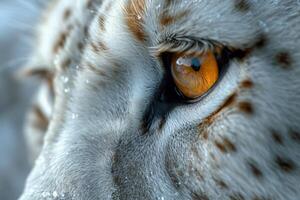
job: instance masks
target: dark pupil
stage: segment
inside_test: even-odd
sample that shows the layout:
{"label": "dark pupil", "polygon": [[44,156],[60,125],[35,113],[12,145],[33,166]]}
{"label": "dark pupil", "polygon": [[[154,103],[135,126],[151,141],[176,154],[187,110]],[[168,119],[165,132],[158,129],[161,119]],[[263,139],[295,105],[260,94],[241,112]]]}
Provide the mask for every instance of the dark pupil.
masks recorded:
{"label": "dark pupil", "polygon": [[201,67],[201,64],[199,59],[197,58],[193,58],[191,62],[191,66],[195,71],[199,71]]}

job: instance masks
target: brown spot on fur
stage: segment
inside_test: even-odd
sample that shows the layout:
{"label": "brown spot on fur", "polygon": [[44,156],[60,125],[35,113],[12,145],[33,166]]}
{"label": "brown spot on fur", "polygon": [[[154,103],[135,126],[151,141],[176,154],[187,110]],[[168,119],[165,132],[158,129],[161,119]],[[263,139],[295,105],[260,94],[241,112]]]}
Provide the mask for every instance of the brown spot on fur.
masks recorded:
{"label": "brown spot on fur", "polygon": [[99,16],[98,20],[99,26],[102,31],[105,31],[105,18],[102,14],[101,16]]}
{"label": "brown spot on fur", "polygon": [[287,52],[281,52],[279,53],[275,56],[275,58],[276,62],[280,65],[285,69],[289,68],[292,64],[292,59],[289,53]]}
{"label": "brown spot on fur", "polygon": [[205,129],[203,132],[201,132],[200,136],[205,140],[209,139],[208,138],[208,133]]}
{"label": "brown spot on fur", "polygon": [[225,153],[231,152],[235,152],[236,151],[236,147],[235,146],[228,138],[224,138],[222,142],[216,141],[215,142],[216,147],[222,152]]}
{"label": "brown spot on fur", "polygon": [[94,65],[92,63],[88,63],[85,65],[83,66],[86,66],[87,69],[93,72],[98,75],[102,76],[106,76],[106,73],[102,70],[98,68]]}
{"label": "brown spot on fur", "polygon": [[207,196],[204,194],[198,194],[193,192],[192,195],[192,200],[209,200],[208,196]]}
{"label": "brown spot on fur", "polygon": [[72,12],[71,11],[68,7],[64,12],[63,17],[63,18],[64,21],[68,20],[68,19],[71,15]]}
{"label": "brown spot on fur", "polygon": [[249,162],[248,164],[253,175],[258,178],[262,177],[263,175],[260,169],[254,164]]}
{"label": "brown spot on fur", "polygon": [[229,107],[233,105],[236,100],[238,94],[234,93],[228,97],[220,107],[209,116],[201,123],[200,123],[198,127],[200,132],[199,137],[202,137],[203,139],[207,139],[209,135],[208,136],[207,127],[209,126],[213,123],[222,112],[224,110]]}
{"label": "brown spot on fur", "polygon": [[223,180],[219,179],[214,179],[214,180],[219,187],[223,189],[228,189],[228,186]]}
{"label": "brown spot on fur", "polygon": [[251,6],[248,0],[235,0],[234,5],[236,10],[237,9],[239,11],[244,12],[249,11]]}
{"label": "brown spot on fur", "polygon": [[206,118],[202,124],[200,124],[200,127],[204,125],[204,124],[208,125],[212,123],[219,114],[225,109],[233,105],[233,104],[236,100],[237,94],[235,93],[231,95],[230,95],[219,108],[208,117]]}
{"label": "brown spot on fur", "polygon": [[146,40],[146,36],[144,31],[143,28],[143,17],[145,10],[145,0],[130,0],[128,4],[125,9],[125,15],[126,13],[125,19],[126,17],[126,23],[129,29],[134,36],[138,41],[143,42]]}
{"label": "brown spot on fur", "polygon": [[280,169],[286,172],[290,172],[294,170],[295,169],[295,165],[293,161],[289,159],[284,158],[279,156],[277,156],[275,160],[276,164],[280,167]]}
{"label": "brown spot on fur", "polygon": [[231,95],[220,107],[216,112],[217,113],[219,113],[224,109],[232,105],[236,99],[236,95],[237,96],[235,93]]}
{"label": "brown spot on fur", "polygon": [[54,76],[53,72],[48,69],[32,69],[34,70],[27,71],[26,70],[25,75],[30,76],[38,76],[38,77],[43,79],[46,80],[50,91],[52,94],[53,96],[54,94],[54,86],[53,84]]}
{"label": "brown spot on fur", "polygon": [[282,136],[273,130],[272,133],[272,137],[275,142],[279,144],[283,144],[283,141]]}
{"label": "brown spot on fur", "polygon": [[82,52],[83,52],[84,46],[85,45],[81,42],[78,42],[77,46],[79,51]]}
{"label": "brown spot on fur", "polygon": [[35,120],[34,126],[41,130],[46,130],[48,126],[49,122],[49,120],[48,119],[39,106],[35,105],[33,107],[33,112],[36,117],[36,122]]}
{"label": "brown spot on fur", "polygon": [[231,195],[228,197],[232,200],[244,200],[245,199],[242,194],[238,193],[236,193]]}
{"label": "brown spot on fur", "polygon": [[253,87],[254,86],[254,82],[253,84],[252,80],[248,79],[246,80],[245,80],[241,82],[241,86],[240,87],[244,89],[249,89]]}
{"label": "brown spot on fur", "polygon": [[239,102],[238,105],[239,110],[240,110],[245,113],[248,114],[253,114],[254,112],[254,110],[252,104],[249,102]]}
{"label": "brown spot on fur", "polygon": [[69,67],[72,62],[70,58],[67,58],[66,60],[62,62],[61,67],[64,71],[65,70]]}
{"label": "brown spot on fur", "polygon": [[37,76],[43,79],[51,79],[53,78],[53,74],[50,70],[41,68],[42,69],[34,69],[27,71],[25,71],[25,75],[28,76]]}
{"label": "brown spot on fur", "polygon": [[236,151],[236,147],[235,146],[228,138],[224,138],[223,143],[225,146],[227,150],[228,148],[228,151]]}
{"label": "brown spot on fur", "polygon": [[108,49],[106,45],[102,42],[99,41],[96,45],[96,43],[91,43],[91,48],[92,46],[93,51],[98,53],[102,51],[107,51]]}
{"label": "brown spot on fur", "polygon": [[64,47],[66,40],[68,36],[68,33],[67,32],[63,32],[59,37],[59,38],[54,45],[53,50],[54,53],[57,53],[60,49]]}
{"label": "brown spot on fur", "polygon": [[261,34],[257,39],[255,43],[254,44],[254,48],[258,48],[258,49],[262,48],[266,46],[268,42],[268,40],[266,36],[267,35]]}
{"label": "brown spot on fur", "polygon": [[166,26],[171,24],[175,22],[180,20],[182,18],[187,15],[187,13],[189,12],[185,11],[183,12],[182,12],[174,16],[168,15],[170,14],[163,13],[160,18],[160,23],[162,26]]}
{"label": "brown spot on fur", "polygon": [[300,143],[300,133],[294,131],[293,130],[290,134],[291,139],[295,141],[296,142]]}
{"label": "brown spot on fur", "polygon": [[215,144],[218,149],[222,152],[224,153],[227,152],[227,151],[224,145],[221,143],[217,141],[215,141]]}

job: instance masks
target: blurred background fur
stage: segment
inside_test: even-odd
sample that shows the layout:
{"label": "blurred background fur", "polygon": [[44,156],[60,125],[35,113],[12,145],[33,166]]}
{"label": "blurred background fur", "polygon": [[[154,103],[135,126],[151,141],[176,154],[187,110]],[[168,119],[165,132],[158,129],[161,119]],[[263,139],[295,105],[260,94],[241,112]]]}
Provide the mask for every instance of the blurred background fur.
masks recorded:
{"label": "blurred background fur", "polygon": [[33,46],[35,45],[34,38],[34,31],[39,19],[39,14],[45,3],[41,0],[0,0],[0,200],[16,200],[23,190],[25,179],[28,174],[30,169],[30,165],[27,160],[26,147],[23,134],[23,128],[25,113],[30,104],[36,86],[39,80],[31,77],[22,77],[19,72],[28,60]]}

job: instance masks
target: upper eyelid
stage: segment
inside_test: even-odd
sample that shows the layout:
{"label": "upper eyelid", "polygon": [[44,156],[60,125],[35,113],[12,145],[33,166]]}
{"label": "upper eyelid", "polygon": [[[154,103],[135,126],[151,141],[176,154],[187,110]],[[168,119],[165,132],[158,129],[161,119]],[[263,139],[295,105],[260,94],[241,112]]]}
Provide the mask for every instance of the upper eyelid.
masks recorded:
{"label": "upper eyelid", "polygon": [[174,52],[178,53],[183,52],[187,54],[191,54],[197,52],[205,52],[210,50],[214,50],[217,48],[223,47],[225,46],[220,43],[212,40],[199,38],[184,36],[180,37],[176,36],[172,36],[168,37],[165,37],[167,38],[162,40],[155,46],[150,48],[150,51],[153,56],[158,57],[162,54],[168,52]]}

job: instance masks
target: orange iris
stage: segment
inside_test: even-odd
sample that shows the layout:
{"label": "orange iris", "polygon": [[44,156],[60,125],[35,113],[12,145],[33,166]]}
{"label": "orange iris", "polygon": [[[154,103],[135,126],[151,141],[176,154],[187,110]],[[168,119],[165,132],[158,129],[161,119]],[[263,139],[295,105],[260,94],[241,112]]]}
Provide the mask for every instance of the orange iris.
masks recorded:
{"label": "orange iris", "polygon": [[217,82],[219,75],[219,70],[217,61],[215,56],[213,52],[209,52],[199,55],[186,55],[182,54],[176,55],[172,58],[172,63],[171,70],[174,81],[177,87],[183,95],[189,98],[194,99],[199,97],[205,94]]}

